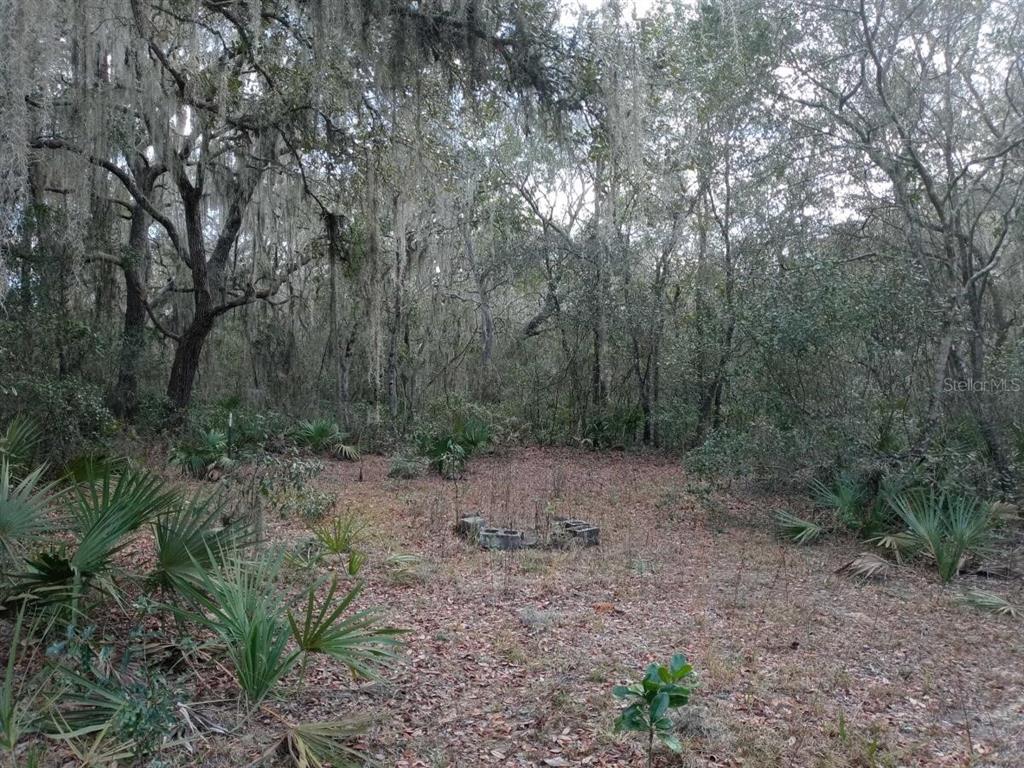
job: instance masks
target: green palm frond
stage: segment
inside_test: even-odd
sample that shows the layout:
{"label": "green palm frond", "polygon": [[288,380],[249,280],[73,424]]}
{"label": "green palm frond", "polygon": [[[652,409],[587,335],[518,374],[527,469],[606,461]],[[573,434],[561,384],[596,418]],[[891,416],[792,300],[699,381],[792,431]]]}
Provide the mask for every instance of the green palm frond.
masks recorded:
{"label": "green palm frond", "polygon": [[350,461],[359,461],[361,455],[357,446],[341,443],[339,443],[334,446],[332,453],[338,458]]}
{"label": "green palm frond", "polygon": [[362,591],[362,584],[355,585],[340,601],[334,602],[339,588],[338,578],[334,577],[323,600],[317,606],[315,596],[319,583],[309,589],[302,626],[289,610],[288,619],[296,643],[303,652],[324,654],[345,665],[354,673],[375,680],[377,668],[391,656],[400,630],[379,626],[375,612],[363,610],[344,618],[342,616]]}
{"label": "green palm frond", "polygon": [[887,560],[872,552],[862,552],[854,559],[837,570],[837,573],[845,573],[865,579],[878,579],[887,577],[892,569],[892,564]]}
{"label": "green palm frond", "polygon": [[19,469],[28,465],[31,461],[42,439],[42,432],[33,420],[24,416],[16,416],[8,425],[0,437],[0,456],[6,459],[12,468]]}
{"label": "green palm frond", "polygon": [[868,494],[856,477],[848,473],[840,473],[830,485],[818,480],[811,481],[810,490],[817,504],[835,511],[842,522],[851,527],[859,527],[860,521],[860,514],[867,499]]}
{"label": "green palm frond", "polygon": [[35,469],[16,482],[12,476],[12,468],[6,455],[0,458],[0,551],[12,560],[49,527],[46,514],[52,499],[53,484],[41,484],[40,480],[45,470],[45,465]]}
{"label": "green palm frond", "polygon": [[157,562],[151,577],[154,582],[165,589],[175,589],[184,582],[196,583],[199,571],[208,571],[219,566],[225,558],[256,543],[255,530],[250,523],[237,519],[223,526],[218,523],[223,518],[224,500],[219,494],[202,495],[197,493],[190,499],[156,520],[154,526],[156,544]]}
{"label": "green palm frond", "polygon": [[227,470],[234,466],[234,461],[230,458],[227,434],[215,429],[200,432],[195,437],[175,447],[171,453],[170,462],[180,467],[183,473],[199,479],[207,478],[214,469]]}
{"label": "green palm frond", "polygon": [[290,633],[279,599],[273,589],[279,565],[277,560],[244,561],[237,558],[228,558],[213,571],[198,570],[196,584],[186,583],[180,585],[181,590],[195,602],[199,610],[185,615],[213,631],[223,643],[237,683],[253,706],[261,702],[295,664],[300,652],[287,650]]}
{"label": "green palm frond", "polygon": [[782,510],[776,513],[775,520],[779,535],[797,544],[809,544],[818,539],[823,531],[823,527],[814,522],[803,519],[786,510]]}
{"label": "green palm frond", "polygon": [[111,557],[127,543],[128,536],[167,511],[181,500],[176,490],[169,489],[159,477],[144,470],[133,470],[117,475],[108,467],[103,467],[75,488],[75,498],[70,509],[72,527],[78,535],[78,544],[71,562],[74,569],[84,575],[95,574],[107,565]]}
{"label": "green palm frond", "polygon": [[890,499],[890,503],[908,529],[908,533],[924,553],[935,562],[942,582],[947,582],[957,575],[969,557],[985,548],[990,536],[991,522],[987,507],[974,498],[942,491],[929,490],[903,493]]}
{"label": "green palm frond", "polygon": [[363,534],[366,529],[366,525],[353,515],[348,515],[335,518],[328,524],[314,528],[313,532],[328,553],[338,555],[344,554],[351,551],[352,547],[361,539]]}

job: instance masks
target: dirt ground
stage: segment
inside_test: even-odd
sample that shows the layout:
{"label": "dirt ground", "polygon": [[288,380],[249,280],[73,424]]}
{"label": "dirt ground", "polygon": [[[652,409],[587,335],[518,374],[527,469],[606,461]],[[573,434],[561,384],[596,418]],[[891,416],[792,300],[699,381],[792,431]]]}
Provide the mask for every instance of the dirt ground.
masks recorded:
{"label": "dirt ground", "polygon": [[[969,578],[944,589],[926,569],[902,568],[884,582],[866,583],[833,573],[861,549],[852,539],[802,547],[780,543],[771,533],[771,515],[783,502],[742,489],[722,489],[688,478],[677,462],[663,458],[544,449],[523,449],[475,459],[464,481],[386,479],[388,460],[370,456],[359,464],[331,463],[318,483],[338,494],[338,511],[358,514],[369,526],[362,606],[378,606],[390,623],[408,630],[402,652],[380,683],[355,683],[328,662],[310,668],[306,684],[288,686],[267,706],[282,719],[307,720],[359,715],[373,720],[363,747],[384,766],[642,766],[640,740],[611,732],[616,709],[611,686],[641,676],[645,664],[684,651],[699,673],[700,688],[679,719],[685,754],[659,753],[658,766],[1024,766],[1024,635],[1020,621],[983,614],[954,600]],[[585,518],[601,526],[601,547],[563,551],[483,552],[452,536],[454,518],[475,511],[491,522],[533,530],[559,515]],[[266,714],[246,736],[212,737],[196,753],[197,765],[239,764],[262,750],[275,734],[276,719]],[[269,521],[273,538],[298,544],[308,533],[291,521]],[[989,580],[983,586],[1021,604],[1022,583]],[[288,578],[299,587],[340,562],[289,572]]]}
{"label": "dirt ground", "polygon": [[[645,758],[637,735],[612,733],[618,705],[612,686],[640,678],[647,663],[685,652],[701,680],[691,702],[677,717],[683,755],[660,750],[655,765],[812,768],[944,766],[1024,767],[1024,621],[982,613],[956,601],[964,587],[982,587],[1024,606],[1024,581],[962,577],[944,588],[926,567],[898,567],[885,581],[867,582],[835,573],[865,547],[851,538],[834,537],[803,548],[777,540],[771,517],[783,505],[800,511],[801,500],[766,496],[747,485],[721,486],[687,476],[677,461],[663,457],[537,448],[508,450],[474,459],[463,481],[388,479],[385,457],[366,457],[359,463],[329,462],[316,484],[337,496],[336,513],[355,515],[368,525],[359,547],[368,557],[359,577],[367,583],[356,607],[378,609],[384,622],[406,630],[403,646],[379,682],[356,681],[335,662],[315,660],[283,681],[255,715],[244,713],[231,672],[209,652],[192,660],[199,688],[187,692],[190,710],[227,730],[221,735],[202,728],[189,747],[162,751],[150,767],[240,768],[273,751],[288,724],[363,718],[370,726],[357,746],[380,766],[403,768],[472,768],[476,766],[644,766]],[[472,512],[495,524],[543,532],[554,517],[582,517],[601,527],[600,548],[484,552],[452,534],[454,520]],[[300,592],[333,572],[350,584],[344,559],[327,555],[320,561],[288,564],[281,576],[297,611]],[[301,520],[266,520],[270,544],[301,552],[313,537]],[[127,634],[138,614],[111,609],[102,623],[116,636]],[[125,555],[133,572],[145,573],[145,541]],[[66,767],[80,764],[55,747],[42,764]],[[154,614],[152,630],[174,630]]]}

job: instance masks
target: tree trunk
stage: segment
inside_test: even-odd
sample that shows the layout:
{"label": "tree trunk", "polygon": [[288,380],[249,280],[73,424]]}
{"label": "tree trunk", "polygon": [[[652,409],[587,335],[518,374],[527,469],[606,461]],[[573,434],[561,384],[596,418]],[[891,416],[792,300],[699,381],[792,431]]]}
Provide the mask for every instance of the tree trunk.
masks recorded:
{"label": "tree trunk", "polygon": [[[144,349],[144,335],[146,315],[146,286],[149,269],[149,258],[147,236],[149,218],[142,206],[136,203],[132,211],[127,250],[123,264],[126,289],[126,300],[117,378],[113,392],[113,410],[116,416],[133,422],[138,413],[138,380],[139,362]],[[135,174],[142,191],[147,197],[151,194],[157,175],[147,169]]]}
{"label": "tree trunk", "polygon": [[175,410],[184,410],[190,403],[203,347],[208,336],[213,327],[213,316],[196,317],[178,341],[167,387],[167,396]]}

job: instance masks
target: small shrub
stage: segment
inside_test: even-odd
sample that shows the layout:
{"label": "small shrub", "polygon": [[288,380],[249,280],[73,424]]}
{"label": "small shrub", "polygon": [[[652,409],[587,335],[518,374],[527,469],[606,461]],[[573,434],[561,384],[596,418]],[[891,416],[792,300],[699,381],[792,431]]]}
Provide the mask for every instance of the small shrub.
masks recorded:
{"label": "small shrub", "polygon": [[427,458],[431,466],[447,479],[456,479],[461,477],[470,458],[482,449],[491,440],[491,429],[487,424],[473,417],[466,419],[457,418],[449,429],[420,436],[417,441],[420,453]]}
{"label": "small shrub", "polygon": [[316,523],[326,518],[333,509],[336,503],[336,497],[330,493],[311,488],[305,488],[292,492],[287,499],[283,511],[286,516],[291,515],[297,516],[307,523]]}
{"label": "small shrub", "polygon": [[334,518],[329,524],[314,528],[313,532],[328,553],[336,555],[340,555],[351,552],[353,546],[362,536],[367,527],[353,515],[346,516]]}
{"label": "small shrub", "polygon": [[211,478],[215,470],[228,470],[234,465],[234,461],[230,458],[227,434],[218,430],[213,429],[203,432],[173,448],[169,462],[180,467],[183,473],[199,479]]}
{"label": "small shrub", "polygon": [[392,458],[388,473],[388,477],[394,479],[415,479],[424,475],[428,466],[427,462],[423,457],[411,456],[404,454],[397,454]]}
{"label": "small shrub", "polygon": [[316,594],[320,584],[311,585],[306,596],[306,605],[301,624],[292,613],[288,611],[288,621],[297,646],[306,654],[324,654],[348,667],[352,673],[368,679],[377,679],[376,673],[381,664],[392,656],[399,629],[378,626],[376,613],[365,609],[346,617],[345,613],[362,591],[362,584],[357,584],[337,601],[339,583],[336,577],[331,579],[327,593],[317,605]]}
{"label": "small shrub", "polygon": [[940,579],[947,583],[957,575],[968,559],[986,546],[991,535],[991,522],[987,506],[972,497],[950,492],[932,490],[927,492],[913,491],[898,495],[890,500],[893,508],[908,528],[908,532],[919,549],[935,563]]}
{"label": "small shrub", "polygon": [[347,444],[344,434],[336,422],[325,419],[301,421],[292,433],[292,437],[296,445],[306,448],[317,453],[328,452],[337,457],[352,461],[356,461],[360,458],[358,449],[353,445]]}
{"label": "small shrub", "polygon": [[680,752],[682,747],[673,732],[673,723],[668,714],[670,710],[682,707],[688,703],[695,684],[693,680],[693,669],[683,654],[675,654],[668,665],[649,664],[643,680],[626,686],[616,686],[613,690],[613,695],[630,703],[620,713],[615,722],[615,732],[639,732],[647,735],[647,764],[649,768],[653,765],[654,744],[656,739],[673,751]]}
{"label": "small shrub", "polygon": [[253,706],[259,704],[293,666],[300,652],[296,650],[289,651],[287,646],[291,634],[278,596],[273,589],[278,570],[276,561],[267,560],[251,563],[231,558],[214,571],[199,571],[196,587],[185,586],[186,592],[201,610],[182,614],[213,631],[224,644],[227,657],[239,687]]}
{"label": "small shrub", "polygon": [[840,473],[830,485],[818,480],[811,481],[810,489],[816,503],[835,511],[841,523],[852,529],[860,530],[864,523],[863,510],[869,498],[868,490],[851,473]]}
{"label": "small shrub", "polygon": [[137,758],[154,752],[176,724],[174,705],[178,693],[168,679],[159,673],[139,665],[135,660],[143,656],[146,637],[142,631],[131,631],[126,648],[118,652],[113,644],[93,642],[94,628],[79,630],[70,625],[63,640],[51,645],[47,652],[60,695],[46,717],[49,728],[77,754],[96,756],[109,750],[120,751]]}

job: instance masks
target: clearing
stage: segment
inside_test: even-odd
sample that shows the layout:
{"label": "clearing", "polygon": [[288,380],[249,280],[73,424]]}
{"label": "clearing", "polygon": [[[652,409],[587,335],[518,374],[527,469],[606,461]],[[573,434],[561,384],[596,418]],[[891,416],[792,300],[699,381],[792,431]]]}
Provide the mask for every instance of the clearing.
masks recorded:
{"label": "clearing", "polygon": [[[683,756],[660,752],[658,765],[833,766],[1019,766],[1024,764],[1024,648],[1019,623],[956,604],[955,595],[971,578],[944,589],[927,569],[902,568],[884,582],[865,582],[833,573],[860,550],[853,540],[800,547],[779,542],[772,533],[771,514],[784,502],[743,487],[721,488],[688,477],[676,462],[663,458],[554,449],[517,449],[474,460],[464,481],[387,479],[387,459],[367,456],[360,465],[332,461],[318,482],[339,496],[338,510],[355,512],[368,524],[366,589],[358,604],[380,608],[390,623],[408,630],[402,652],[380,683],[354,683],[329,663],[310,669],[306,687],[286,686],[267,706],[285,718],[304,720],[362,714],[374,722],[361,746],[387,766],[642,766],[640,739],[611,733],[617,705],[609,691],[615,683],[640,677],[645,664],[681,650],[689,656],[702,681],[691,706],[682,711]],[[457,539],[451,529],[457,515],[472,513],[530,530],[556,515],[586,518],[601,526],[601,547],[563,551],[484,552]],[[265,748],[275,730],[257,723],[245,739],[210,736],[197,756],[203,765],[239,765]],[[268,521],[271,539],[298,545],[310,534],[294,521]],[[320,566],[288,569],[297,589],[333,566],[329,556]],[[230,695],[230,675],[210,681],[209,699]],[[1020,603],[1021,584],[1000,582],[999,589]],[[224,703],[211,712],[230,721],[233,710]]]}

